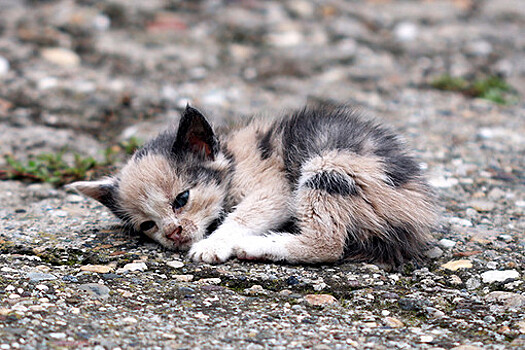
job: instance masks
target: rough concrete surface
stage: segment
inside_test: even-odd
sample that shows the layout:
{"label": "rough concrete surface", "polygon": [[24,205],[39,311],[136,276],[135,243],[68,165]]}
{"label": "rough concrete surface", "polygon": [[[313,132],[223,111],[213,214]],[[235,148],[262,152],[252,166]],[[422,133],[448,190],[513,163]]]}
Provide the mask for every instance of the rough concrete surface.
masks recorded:
{"label": "rough concrete surface", "polygon": [[369,264],[299,266],[232,261],[218,266],[191,263],[183,256],[125,232],[107,210],[96,203],[47,184],[9,180],[0,183],[0,349],[47,349],[70,348],[113,349],[509,349],[525,348],[525,115],[522,96],[506,106],[459,93],[433,90],[431,80],[446,73],[456,76],[499,75],[523,95],[525,91],[525,7],[522,0],[386,1],[250,1],[0,0],[0,152],[22,160],[39,153],[66,150],[65,158],[75,152],[103,159],[104,149],[130,137],[146,139],[176,121],[187,100],[207,112],[217,125],[227,125],[247,114],[271,117],[308,103],[331,102],[356,104],[400,130],[414,147],[441,199],[442,217],[426,262],[418,265],[409,264],[399,271],[386,271]]}

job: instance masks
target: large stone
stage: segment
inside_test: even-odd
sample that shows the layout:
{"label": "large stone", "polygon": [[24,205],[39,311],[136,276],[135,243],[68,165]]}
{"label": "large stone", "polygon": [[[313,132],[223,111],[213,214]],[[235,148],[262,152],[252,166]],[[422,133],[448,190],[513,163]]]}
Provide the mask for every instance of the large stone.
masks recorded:
{"label": "large stone", "polygon": [[476,200],[469,203],[469,205],[477,211],[480,212],[488,212],[492,211],[495,207],[495,203],[490,201],[482,200]]}
{"label": "large stone", "polygon": [[110,289],[106,286],[101,284],[95,283],[87,283],[89,284],[85,284],[79,285],[78,289],[87,292],[87,294],[94,298],[105,299],[109,297],[109,293]]}
{"label": "large stone", "polygon": [[481,274],[482,279],[484,283],[504,282],[506,280],[519,278],[520,275],[518,271],[517,271],[513,269],[511,270],[502,270],[504,271],[493,270],[487,271]]}
{"label": "large stone", "polygon": [[520,294],[510,292],[500,291],[493,291],[485,296],[485,300],[493,302],[497,302],[503,305],[505,309],[514,309],[516,310],[525,307],[525,296]]}
{"label": "large stone", "polygon": [[37,282],[51,280],[55,280],[58,278],[52,274],[35,272],[31,272],[27,274],[27,276],[31,282]]}

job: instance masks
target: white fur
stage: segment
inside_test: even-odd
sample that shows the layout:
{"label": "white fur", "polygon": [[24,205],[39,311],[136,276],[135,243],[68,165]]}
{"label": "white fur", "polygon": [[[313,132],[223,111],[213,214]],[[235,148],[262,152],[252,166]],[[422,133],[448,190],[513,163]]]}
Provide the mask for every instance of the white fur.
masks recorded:
{"label": "white fur", "polygon": [[290,254],[286,248],[286,245],[293,242],[294,238],[292,235],[286,234],[281,235],[279,234],[272,234],[268,236],[254,236],[246,237],[236,242],[234,246],[234,254],[240,259],[259,260],[283,261],[288,259]]}
{"label": "white fur", "polygon": [[226,220],[222,225],[207,238],[196,243],[190,248],[189,257],[196,262],[200,261],[213,264],[223,262],[229,259],[233,254],[233,248],[235,243],[244,239],[248,236],[253,235],[252,231],[233,220]]}

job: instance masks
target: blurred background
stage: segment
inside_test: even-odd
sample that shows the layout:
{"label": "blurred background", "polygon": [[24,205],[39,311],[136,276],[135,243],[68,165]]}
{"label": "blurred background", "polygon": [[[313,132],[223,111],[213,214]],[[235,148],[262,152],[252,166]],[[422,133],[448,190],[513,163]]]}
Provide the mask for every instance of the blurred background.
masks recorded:
{"label": "blurred background", "polygon": [[[520,138],[512,133],[519,124],[520,97],[525,91],[525,3],[521,0],[460,0],[276,1],[76,0],[0,0],[0,147],[2,171],[0,176],[63,183],[78,177],[93,176],[91,169],[118,164],[121,153],[131,153],[136,146],[177,120],[179,111],[189,102],[205,111],[216,124],[230,123],[243,115],[259,114],[273,116],[307,104],[327,102],[357,104],[387,120],[406,133],[427,162],[436,161],[437,172],[442,175],[443,159],[458,157],[457,148],[477,135]],[[71,162],[75,153],[76,162],[63,178],[53,178],[45,172],[53,171],[64,158]],[[509,115],[507,132],[487,127],[486,123],[502,120],[502,115]]]}

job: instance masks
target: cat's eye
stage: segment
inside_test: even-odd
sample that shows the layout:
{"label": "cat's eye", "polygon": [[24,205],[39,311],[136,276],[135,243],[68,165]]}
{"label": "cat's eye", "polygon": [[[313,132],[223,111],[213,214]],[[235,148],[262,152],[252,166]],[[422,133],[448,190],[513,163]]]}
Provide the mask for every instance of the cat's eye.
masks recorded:
{"label": "cat's eye", "polygon": [[176,197],[172,205],[173,209],[179,209],[183,207],[187,204],[189,197],[189,190],[186,190],[186,191],[179,193]]}
{"label": "cat's eye", "polygon": [[146,221],[140,224],[140,230],[144,232],[150,230],[156,226],[155,222],[153,221]]}

